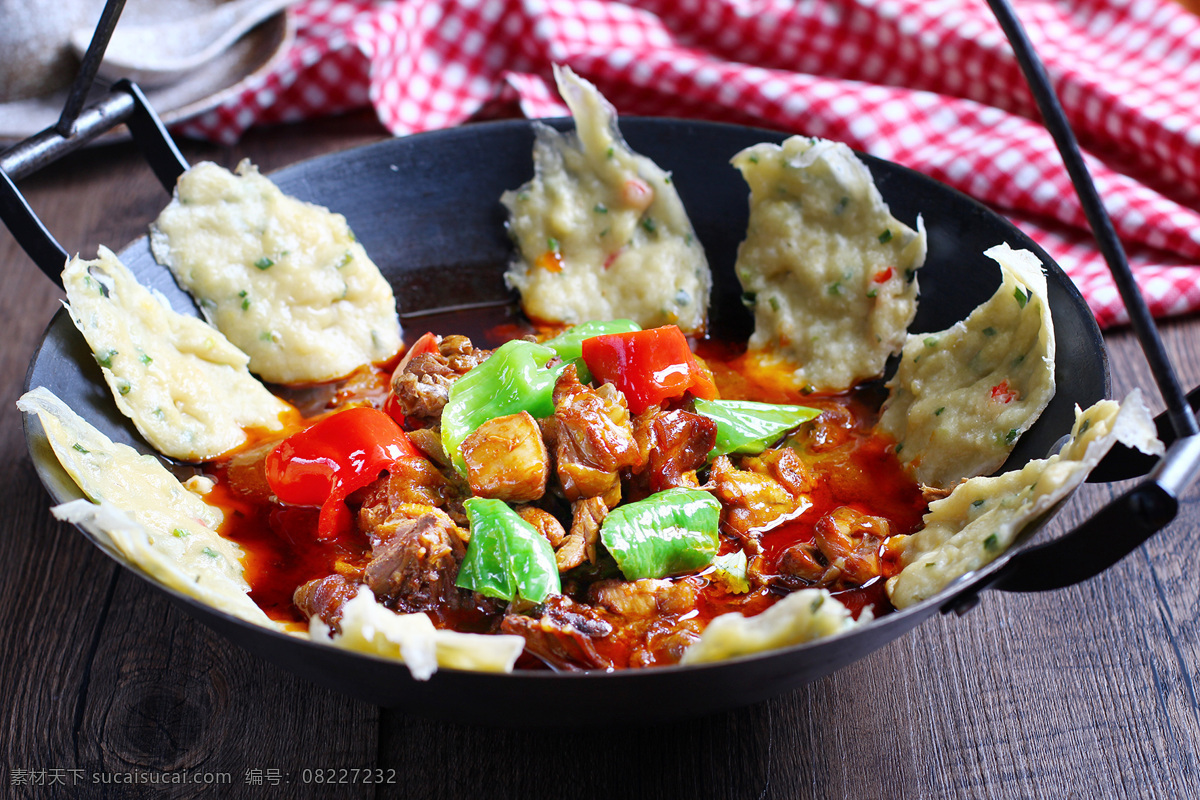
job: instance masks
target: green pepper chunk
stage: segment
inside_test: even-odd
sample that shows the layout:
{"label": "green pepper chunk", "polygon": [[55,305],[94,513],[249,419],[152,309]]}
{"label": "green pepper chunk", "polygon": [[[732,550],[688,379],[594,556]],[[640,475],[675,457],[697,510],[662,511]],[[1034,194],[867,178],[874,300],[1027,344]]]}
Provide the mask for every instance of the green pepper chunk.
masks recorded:
{"label": "green pepper chunk", "polygon": [[655,494],[643,500],[618,507],[609,513],[602,524],[600,534],[603,543],[615,560],[626,579],[657,578],[695,571],[711,563],[719,549],[718,526],[721,505],[715,497],[701,490],[673,488]]}
{"label": "green pepper chunk", "polygon": [[554,350],[564,362],[575,362],[580,383],[589,383],[593,377],[582,359],[582,342],[586,339],[601,335],[619,333],[627,333],[641,330],[640,326],[632,320],[624,319],[604,321],[590,321],[578,324],[542,344]]}
{"label": "green pepper chunk", "polygon": [[695,412],[718,422],[718,429],[715,446],[708,456],[709,460],[728,453],[759,454],[786,432],[818,416],[820,410],[796,405],[778,405],[749,401],[696,399]]}
{"label": "green pepper chunk", "polygon": [[554,553],[548,541],[501,500],[472,497],[464,502],[471,529],[471,538],[456,580],[456,586],[492,597],[512,601],[516,596],[540,604],[548,595],[561,593],[561,585]]}
{"label": "green pepper chunk", "polygon": [[553,388],[566,363],[548,369],[544,367],[557,355],[553,349],[527,341],[515,340],[504,344],[487,359],[461,377],[451,386],[441,419],[441,435],[443,447],[460,473],[466,476],[466,466],[460,451],[461,443],[483,423],[493,418],[526,411],[536,418],[544,418],[553,415]]}

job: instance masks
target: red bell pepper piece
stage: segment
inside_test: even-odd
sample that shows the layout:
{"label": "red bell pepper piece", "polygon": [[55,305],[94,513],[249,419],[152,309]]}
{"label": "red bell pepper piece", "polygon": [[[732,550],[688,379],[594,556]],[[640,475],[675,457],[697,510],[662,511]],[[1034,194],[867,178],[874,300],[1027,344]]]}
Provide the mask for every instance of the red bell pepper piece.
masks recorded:
{"label": "red bell pepper piece", "polygon": [[439,352],[439,337],[431,332],[427,332],[417,339],[413,344],[405,353],[394,372],[402,372],[413,358],[417,355],[425,353],[434,353]]}
{"label": "red bell pepper piece", "polygon": [[1003,404],[1006,404],[1018,398],[1018,393],[1010,388],[1006,378],[991,388],[991,398]]}
{"label": "red bell pepper piece", "polygon": [[648,330],[601,335],[582,341],[582,358],[596,380],[612,383],[625,394],[631,413],[637,414],[666,400],[681,397],[688,392],[703,399],[713,399],[719,396],[710,375],[699,365],[689,347],[686,338],[677,326],[670,325]]}
{"label": "red bell pepper piece", "polygon": [[368,485],[397,461],[420,455],[398,424],[384,412],[364,406],[351,408],[326,417],[310,427],[287,438],[268,454],[265,465],[266,477],[271,490],[281,502],[296,505],[321,507],[318,525],[318,539],[334,538],[351,530],[351,516],[344,500],[353,492]]}

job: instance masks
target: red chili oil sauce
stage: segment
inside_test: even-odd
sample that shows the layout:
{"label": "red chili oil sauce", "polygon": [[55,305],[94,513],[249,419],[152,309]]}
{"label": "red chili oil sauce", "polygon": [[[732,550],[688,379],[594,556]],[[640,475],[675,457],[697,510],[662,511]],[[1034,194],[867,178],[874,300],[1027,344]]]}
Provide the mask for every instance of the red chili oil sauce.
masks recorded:
{"label": "red chili oil sauce", "polygon": [[[883,398],[879,385],[868,385],[841,395],[815,395],[759,384],[745,374],[741,345],[707,338],[698,342],[695,350],[712,372],[723,397],[805,405],[822,410],[822,416],[810,423],[790,442],[803,461],[824,479],[810,497],[813,505],[796,517],[769,527],[761,536],[768,565],[774,565],[789,546],[813,540],[816,521],[836,507],[849,505],[889,521],[891,535],[915,531],[928,507],[917,484],[903,472],[886,439],[870,434]],[[207,499],[227,513],[220,534],[242,546],[244,571],[253,601],[273,619],[302,626],[307,623],[291,600],[295,589],[308,581],[338,572],[358,574],[370,559],[371,544],[357,530],[324,542],[315,536],[319,509],[286,507],[238,492],[228,479],[228,461],[209,466],[218,486]],[[464,333],[481,347],[492,347],[535,330],[505,308],[425,315],[405,322],[413,340],[427,329],[439,334]],[[285,392],[305,401],[306,413],[315,413],[321,407],[358,399],[378,400],[381,391],[386,394],[389,370],[383,368],[361,372],[338,386]],[[706,622],[730,610],[752,615],[766,609],[783,595],[766,588],[747,595],[730,594],[718,583],[710,580],[701,592],[696,610],[687,614]],[[868,606],[876,616],[892,610],[884,589],[885,579],[899,570],[894,557],[884,557],[884,575],[856,588],[832,592],[856,617]],[[469,631],[486,631],[491,620],[481,608],[457,614],[430,614],[437,626]],[[601,646],[616,664],[627,663],[634,648],[653,654],[654,647],[613,637]],[[533,667],[536,660],[525,658],[518,666]],[[723,551],[733,551],[732,539],[727,536]],[[662,619],[664,632],[678,620]]]}

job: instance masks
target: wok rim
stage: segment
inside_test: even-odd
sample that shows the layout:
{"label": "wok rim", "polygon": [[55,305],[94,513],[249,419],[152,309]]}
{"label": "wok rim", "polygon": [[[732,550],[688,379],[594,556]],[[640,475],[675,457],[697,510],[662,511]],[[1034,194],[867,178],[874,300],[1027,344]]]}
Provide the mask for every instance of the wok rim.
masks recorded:
{"label": "wok rim", "polygon": [[[1003,554],[979,569],[960,576],[936,594],[907,608],[897,609],[833,636],[713,662],[608,670],[557,671],[552,669],[515,669],[509,672],[487,672],[439,666],[432,679],[443,673],[477,679],[518,679],[545,682],[599,680],[622,683],[674,675],[724,671],[753,664],[802,658],[805,653],[820,650],[833,641],[850,641],[868,636],[884,638],[868,649],[868,654],[899,637],[939,610],[948,611],[955,599],[981,585],[1005,567],[1056,513],[1073,492],[1024,529]],[[1103,395],[1111,396],[1111,378],[1107,350],[1095,319],[1075,284],[1043,248],[1000,213],[960,191],[910,167],[855,151],[868,166],[880,166],[976,210],[1005,229],[1005,242],[1036,254],[1047,274],[1060,283],[1075,311],[1091,323],[1085,327],[1103,379]],[[254,624],[208,605],[161,582],[98,541],[82,527],[74,525],[96,548],[209,625],[205,617],[212,616],[227,626],[232,624],[248,635],[336,652],[339,656],[393,668],[405,680],[414,680],[405,662],[383,656],[336,648],[329,644]],[[410,143],[514,129],[525,130],[540,122],[562,130],[574,126],[571,117],[535,120],[517,119],[477,122],[462,126],[423,132],[400,138],[389,138],[306,158],[266,174],[284,184],[289,177],[370,151],[382,151]],[[84,496],[51,453],[49,461],[37,451],[48,452],[49,445],[37,416],[22,414],[23,426],[30,461],[55,505]],[[764,141],[780,140],[795,133],[776,129],[684,118],[621,116],[620,123],[623,133],[646,126],[694,126],[715,131],[760,132]],[[22,391],[28,391],[43,352],[58,325],[75,330],[65,308],[59,308],[47,325],[27,369]],[[119,258],[147,243],[148,235],[129,241],[117,254]],[[56,492],[52,485],[65,483],[75,490],[72,496]]]}

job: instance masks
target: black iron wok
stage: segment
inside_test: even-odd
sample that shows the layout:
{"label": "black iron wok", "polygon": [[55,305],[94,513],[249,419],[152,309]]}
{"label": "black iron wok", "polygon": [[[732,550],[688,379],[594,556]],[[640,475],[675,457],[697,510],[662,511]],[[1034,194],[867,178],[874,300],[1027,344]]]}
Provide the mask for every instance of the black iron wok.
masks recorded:
{"label": "black iron wok", "polygon": [[[525,671],[501,675],[441,669],[427,682],[414,681],[403,664],[337,650],[252,626],[164,588],[183,608],[237,644],[304,677],[371,702],[460,721],[547,726],[563,721],[562,709],[586,707],[589,721],[657,721],[718,711],[763,700],[828,673],[888,643],[939,610],[968,608],[985,585],[1032,590],[1065,584],[1088,576],[1053,566],[1055,557],[1027,544],[1030,529],[1017,546],[979,572],[964,577],[936,597],[835,638],[713,665],[577,674]],[[500,277],[511,252],[498,195],[531,177],[532,129],[526,120],[480,124],[384,142],[295,164],[272,176],[285,191],[343,213],[396,292],[409,339],[447,322],[424,312],[449,307],[478,307],[490,314],[512,300]],[[864,157],[893,213],[911,226],[921,214],[929,234],[929,259],[920,274],[921,304],[913,331],[937,331],[964,317],[999,285],[999,270],[982,251],[1001,242],[1036,252],[1045,264],[1058,342],[1056,369],[1058,392],[1039,422],[1021,439],[1006,468],[1047,455],[1070,429],[1075,404],[1085,407],[1107,395],[1108,375],[1103,343],[1090,311],[1068,278],[1027,236],[976,202],[918,173],[880,160]],[[715,272],[710,326],[717,335],[745,337],[751,328],[731,266],[747,220],[747,188],[728,159],[741,148],[762,141],[781,141],[786,134],[704,122],[625,118],[621,126],[631,146],[670,170]],[[113,404],[93,358],[64,311],[53,319],[28,371],[27,388],[44,384],[114,440],[152,452]],[[81,496],[57,463],[36,420],[26,420],[26,437],[35,466],[55,503]],[[177,308],[196,313],[192,301],[153,260],[144,237],[119,255],[144,283],[163,292]],[[1081,528],[1063,537],[1061,548],[1091,533]],[[1089,575],[1124,554],[1113,553]]]}

